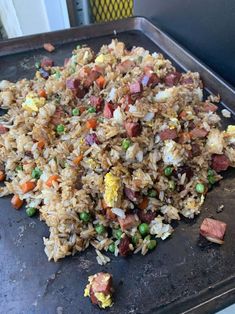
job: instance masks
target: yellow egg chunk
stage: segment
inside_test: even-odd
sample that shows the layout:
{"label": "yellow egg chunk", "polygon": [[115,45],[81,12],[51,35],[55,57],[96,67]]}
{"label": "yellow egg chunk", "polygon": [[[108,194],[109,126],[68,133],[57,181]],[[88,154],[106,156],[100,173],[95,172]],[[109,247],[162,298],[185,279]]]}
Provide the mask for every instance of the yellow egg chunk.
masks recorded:
{"label": "yellow egg chunk", "polygon": [[101,304],[100,305],[101,308],[111,307],[113,304],[112,300],[111,295],[104,295],[104,293],[97,293],[99,292],[95,293],[95,295],[97,299]]}
{"label": "yellow egg chunk", "polygon": [[29,93],[26,97],[25,101],[22,104],[22,108],[30,112],[36,112],[38,111],[40,107],[44,106],[45,102],[46,101],[44,97],[38,97],[36,93]]}
{"label": "yellow egg chunk", "polygon": [[116,176],[109,172],[105,176],[104,183],[105,181],[105,189],[104,198],[105,202],[109,207],[113,207],[117,206],[117,203],[119,199],[119,197],[121,186],[121,182],[120,178]]}

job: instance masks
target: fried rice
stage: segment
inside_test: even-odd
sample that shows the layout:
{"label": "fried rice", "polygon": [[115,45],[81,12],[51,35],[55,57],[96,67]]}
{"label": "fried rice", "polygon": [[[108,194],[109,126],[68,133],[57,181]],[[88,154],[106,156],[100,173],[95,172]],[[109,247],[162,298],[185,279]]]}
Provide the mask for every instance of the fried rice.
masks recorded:
{"label": "fried rice", "polygon": [[72,53],[71,58],[65,60],[64,66],[53,66],[51,59],[43,59],[33,80],[22,79],[15,83],[4,80],[0,82],[0,108],[8,110],[0,119],[0,165],[5,184],[0,189],[0,196],[14,194],[13,206],[17,207],[14,201],[18,197],[19,208],[24,201],[26,208],[38,209],[41,219],[48,225],[50,233],[49,238],[44,238],[45,250],[49,260],[57,260],[84,250],[91,244],[97,251],[98,259],[101,264],[109,261],[109,257],[101,255],[100,251],[107,251],[124,256],[133,252],[145,254],[156,246],[155,237],[164,240],[173,233],[171,222],[182,217],[192,218],[199,213],[207,192],[221,177],[220,172],[235,164],[235,126],[229,126],[226,131],[220,131],[220,117],[215,113],[218,107],[215,103],[216,97],[203,98],[203,85],[197,72],[178,73],[171,62],[158,53],[151,53],[141,47],[134,47],[129,52],[123,43],[114,40],[108,45],[103,45],[97,55],[87,46],[78,46]]}

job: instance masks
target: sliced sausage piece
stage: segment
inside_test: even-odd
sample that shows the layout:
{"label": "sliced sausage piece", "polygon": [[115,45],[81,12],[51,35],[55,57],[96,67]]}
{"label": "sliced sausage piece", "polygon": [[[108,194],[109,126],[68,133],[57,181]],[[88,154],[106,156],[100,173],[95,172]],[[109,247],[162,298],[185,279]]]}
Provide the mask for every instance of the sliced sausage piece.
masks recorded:
{"label": "sliced sausage piece", "polygon": [[68,89],[75,90],[80,86],[80,80],[78,79],[67,79],[66,82],[66,86]]}
{"label": "sliced sausage piece", "polygon": [[113,115],[114,109],[112,104],[107,102],[108,103],[105,103],[103,114],[105,118],[109,119],[113,117]]}
{"label": "sliced sausage piece", "polygon": [[5,134],[8,130],[6,127],[1,124],[0,125],[0,134]]}
{"label": "sliced sausage piece", "polygon": [[55,47],[50,43],[44,43],[43,47],[44,47],[45,50],[49,52],[53,52],[55,49]]}
{"label": "sliced sausage piece", "polygon": [[93,304],[97,304],[101,307],[103,307],[102,304],[102,302],[97,299],[96,294],[97,293],[101,293],[105,295],[106,296],[110,295],[111,296],[113,291],[112,284],[112,275],[108,273],[100,272],[102,273],[98,273],[93,276],[89,277],[90,285],[87,286],[89,290],[89,294],[91,299],[91,301]]}
{"label": "sliced sausage piece", "polygon": [[230,165],[230,162],[227,156],[225,155],[216,155],[216,154],[212,156],[212,168],[217,172],[219,172],[227,170]]}
{"label": "sliced sausage piece", "polygon": [[137,94],[142,92],[143,88],[141,83],[137,82],[135,83],[133,83],[129,85],[130,93],[131,94]]}
{"label": "sliced sausage piece", "polygon": [[227,226],[226,223],[225,223],[221,221],[209,218],[205,218],[202,223],[200,229],[200,234],[206,238],[210,241],[220,244],[222,244],[226,229]]}
{"label": "sliced sausage piece", "polygon": [[46,57],[42,59],[41,62],[41,66],[42,68],[47,67],[52,67],[54,65],[54,61],[51,59]]}
{"label": "sliced sausage piece", "polygon": [[121,219],[121,218],[118,219],[120,226],[123,232],[124,231],[130,229],[138,225],[139,224],[139,220],[135,218],[137,217],[136,216],[132,214],[128,214],[130,215],[126,215],[126,217]]}
{"label": "sliced sausage piece", "polygon": [[117,65],[117,70],[121,73],[126,73],[130,71],[135,67],[135,63],[132,61],[130,60],[126,60]]}
{"label": "sliced sausage piece", "polygon": [[151,211],[149,211],[139,210],[138,212],[138,216],[141,221],[145,223],[149,223],[148,224],[153,220],[155,219],[156,215],[156,213]]}
{"label": "sliced sausage piece", "polygon": [[121,256],[126,256],[130,254],[131,252],[130,246],[131,242],[128,236],[126,235],[122,238],[121,238],[119,246],[119,252]]}
{"label": "sliced sausage piece", "polygon": [[140,135],[141,133],[142,128],[141,127],[140,123],[136,122],[125,122],[125,126],[124,124],[126,130],[129,137],[136,137]]}
{"label": "sliced sausage piece", "polygon": [[190,135],[194,138],[203,138],[207,136],[208,132],[208,131],[203,128],[196,128],[198,127],[194,128],[194,129],[190,131]]}
{"label": "sliced sausage piece", "polygon": [[168,74],[167,74],[165,78],[164,79],[165,84],[170,87],[174,86],[178,84],[182,75],[181,73],[177,72],[173,72]]}
{"label": "sliced sausage piece", "polygon": [[177,138],[178,135],[176,129],[166,129],[162,131],[161,130],[160,134],[159,134],[162,141],[167,140],[173,139]]}

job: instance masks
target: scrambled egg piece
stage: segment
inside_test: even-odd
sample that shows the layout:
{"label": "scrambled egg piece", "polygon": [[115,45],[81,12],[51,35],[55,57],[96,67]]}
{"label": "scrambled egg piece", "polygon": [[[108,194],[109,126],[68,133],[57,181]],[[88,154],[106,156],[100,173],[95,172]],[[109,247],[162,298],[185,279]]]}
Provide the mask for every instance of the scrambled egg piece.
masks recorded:
{"label": "scrambled egg piece", "polygon": [[182,150],[181,145],[179,145],[175,142],[171,140],[166,140],[165,143],[165,145],[163,149],[163,160],[166,165],[172,165],[177,166],[183,159],[183,155],[184,151]]}
{"label": "scrambled egg piece", "polygon": [[97,293],[99,292],[95,293],[95,295],[97,299],[101,304],[100,305],[101,308],[111,307],[113,304],[112,300],[111,295],[104,295],[104,293]]}
{"label": "scrambled egg piece", "polygon": [[44,106],[46,101],[44,97],[37,97],[39,96],[35,93],[32,92],[27,95],[25,100],[22,104],[22,108],[30,112],[38,112],[39,108],[43,106]]}
{"label": "scrambled egg piece", "polygon": [[115,59],[112,55],[108,54],[104,55],[105,54],[100,54],[100,55],[96,57],[95,62],[96,63],[111,63],[115,62]]}
{"label": "scrambled egg piece", "polygon": [[235,125],[228,125],[227,129],[224,133],[224,138],[227,139],[230,144],[234,144],[235,142]]}
{"label": "scrambled egg piece", "polygon": [[84,297],[89,297],[90,295],[90,285],[87,285],[84,291]]}
{"label": "scrambled egg piece", "polygon": [[106,204],[110,207],[115,207],[120,197],[119,195],[120,193],[121,186],[121,182],[120,178],[116,176],[109,172],[105,176],[104,182],[105,184],[105,188],[104,199]]}

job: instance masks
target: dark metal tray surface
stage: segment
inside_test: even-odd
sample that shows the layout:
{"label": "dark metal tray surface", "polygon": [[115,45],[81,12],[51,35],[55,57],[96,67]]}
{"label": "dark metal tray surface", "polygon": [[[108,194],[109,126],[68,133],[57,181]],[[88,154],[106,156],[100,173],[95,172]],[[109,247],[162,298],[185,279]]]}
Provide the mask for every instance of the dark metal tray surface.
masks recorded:
{"label": "dark metal tray surface", "polygon": [[[17,211],[11,208],[9,196],[0,200],[0,312],[4,314],[49,314],[56,313],[73,314],[103,313],[98,308],[91,305],[88,299],[83,297],[83,292],[88,276],[99,271],[107,271],[113,273],[115,290],[115,304],[107,313],[137,314],[146,313],[174,314],[183,313],[211,313],[235,302],[235,250],[234,246],[235,232],[234,205],[235,169],[224,173],[224,180],[215,187],[208,195],[201,214],[193,220],[184,219],[175,225],[175,232],[170,239],[160,242],[156,250],[144,256],[136,255],[129,258],[114,257],[110,255],[112,262],[102,267],[96,263],[94,248],[72,257],[68,257],[56,263],[47,261],[41,237],[48,236],[48,227],[36,218],[31,219],[26,216],[24,210]],[[235,112],[235,93],[232,88],[166,35],[144,18],[136,17],[125,20],[43,34],[0,42],[0,79],[16,80],[33,77],[35,61],[49,55],[42,47],[43,42],[52,42],[57,49],[50,55],[58,65],[63,64],[64,57],[69,57],[73,48],[78,44],[88,44],[97,52],[102,44],[109,43],[115,36],[130,48],[134,46],[142,46],[151,51],[162,52],[181,70],[199,71],[207,91],[222,95],[221,108],[226,107]],[[228,227],[224,246],[199,243],[199,227],[204,217],[212,217],[225,221]],[[222,118],[222,127],[235,122],[233,118],[227,119]],[[225,209],[217,214],[216,209],[223,204]]]}

